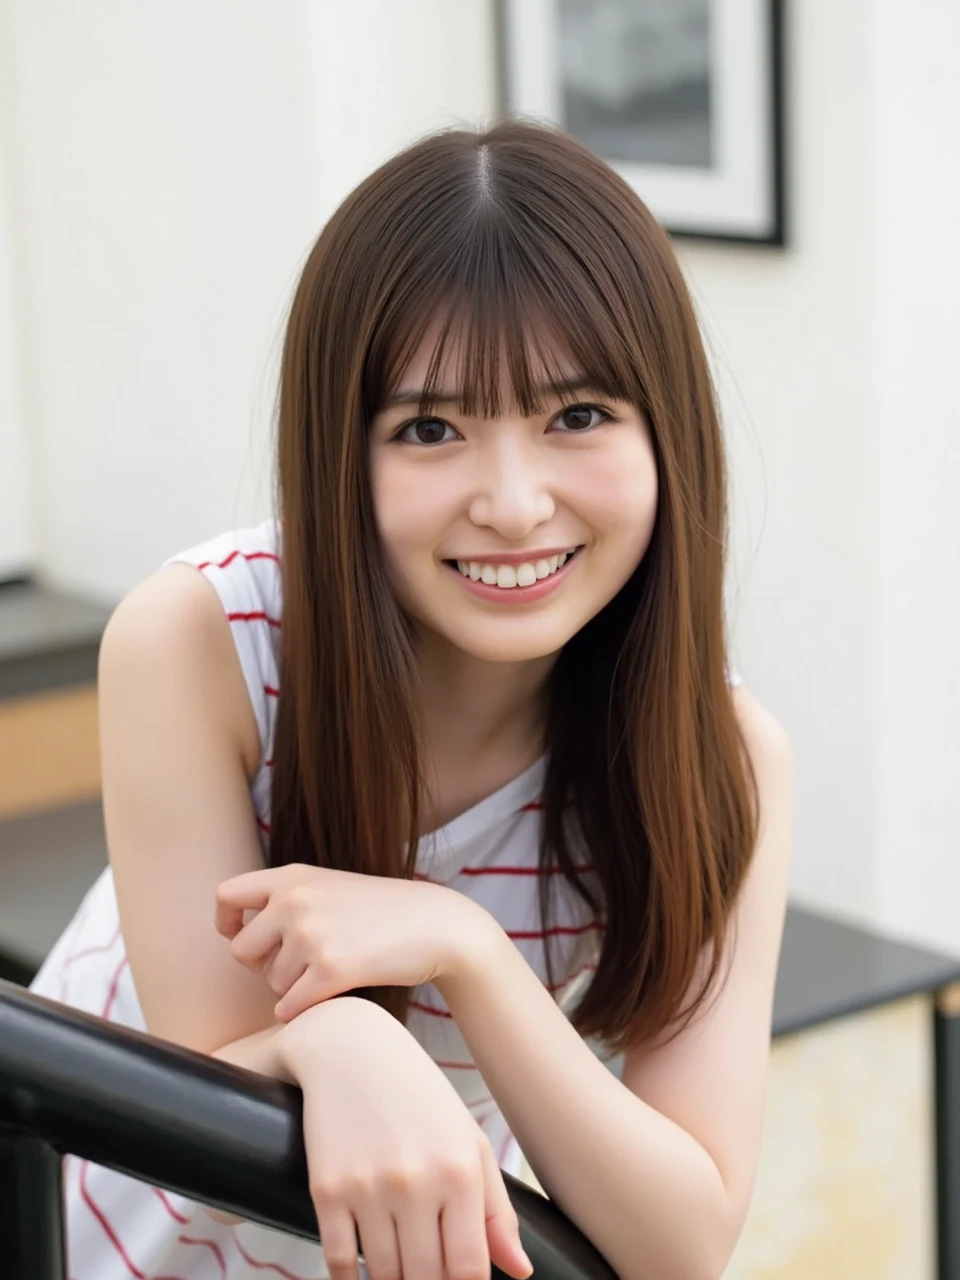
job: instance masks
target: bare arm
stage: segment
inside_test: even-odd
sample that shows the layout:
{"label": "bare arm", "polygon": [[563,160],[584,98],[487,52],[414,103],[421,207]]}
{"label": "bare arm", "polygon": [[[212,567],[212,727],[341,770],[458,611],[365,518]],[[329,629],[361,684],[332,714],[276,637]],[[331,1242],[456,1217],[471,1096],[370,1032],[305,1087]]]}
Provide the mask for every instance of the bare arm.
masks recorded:
{"label": "bare arm", "polygon": [[[106,629],[99,658],[99,697],[104,811],[110,855],[127,953],[148,1030],[158,1036],[266,1076],[297,1083],[284,1047],[284,1027],[273,1018],[274,997],[265,983],[236,964],[214,927],[215,890],[223,878],[262,866],[262,855],[248,788],[260,752],[259,733],[226,617],[212,588],[190,566],[171,566],[139,586],[121,603]],[[240,1222],[239,1218],[211,1210],[219,1222]]]}
{"label": "bare arm", "polygon": [[226,617],[211,587],[190,567],[173,565],[140,585],[121,603],[107,627],[100,653],[99,693],[104,812],[108,844],[127,954],[149,1032],[205,1053],[273,1026],[271,994],[262,980],[237,966],[213,926],[215,891],[222,879],[263,865],[248,786],[259,755],[259,735]]}
{"label": "bare arm", "polygon": [[458,971],[438,984],[484,1076],[544,1189],[596,1244],[624,1280],[720,1280],[742,1227],[750,1198],[760,1142],[774,983],[785,911],[792,823],[792,763],[783,732],[743,691],[736,695],[746,739],[757,775],[762,815],[758,847],[733,919],[726,983],[708,1008],[670,1044],[636,1046],[626,1054],[622,1084],[607,1070],[572,1028],[508,938],[497,930],[486,930],[486,941]]}

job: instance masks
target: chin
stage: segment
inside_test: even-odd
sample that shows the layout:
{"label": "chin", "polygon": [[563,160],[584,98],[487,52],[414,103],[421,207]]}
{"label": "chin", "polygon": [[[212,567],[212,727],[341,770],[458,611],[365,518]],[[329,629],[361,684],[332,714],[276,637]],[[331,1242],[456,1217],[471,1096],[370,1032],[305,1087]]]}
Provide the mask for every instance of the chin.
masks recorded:
{"label": "chin", "polygon": [[467,635],[440,634],[448,644],[475,659],[482,662],[515,664],[543,660],[557,655],[571,637],[567,635],[537,638],[503,635],[484,637],[475,631]]}

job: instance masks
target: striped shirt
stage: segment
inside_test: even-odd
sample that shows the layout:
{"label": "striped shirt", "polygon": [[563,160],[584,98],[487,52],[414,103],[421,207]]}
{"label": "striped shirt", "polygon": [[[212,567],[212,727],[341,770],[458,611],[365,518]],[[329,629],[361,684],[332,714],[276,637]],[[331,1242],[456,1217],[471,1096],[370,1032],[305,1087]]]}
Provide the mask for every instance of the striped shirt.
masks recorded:
{"label": "striped shirt", "polygon": [[[214,1220],[201,1205],[70,1156],[65,1169],[69,1280],[265,1280],[310,1280],[327,1275],[319,1245],[252,1224],[226,1226]],[[420,842],[416,874],[460,891],[491,913],[544,983],[547,979],[543,953],[545,932],[540,918],[538,857],[541,791],[547,762],[542,757],[531,768]],[[262,754],[249,789],[264,851],[269,848],[272,753],[281,674],[282,614],[279,525],[272,519],[255,528],[232,531],[170,559],[195,566],[215,589],[229,621],[259,731]],[[110,868],[96,881],[32,984],[32,990],[122,1025],[146,1029],[126,955]],[[413,990],[407,1028],[435,1061],[491,1141],[502,1168],[517,1173],[523,1157],[437,988],[426,984]],[[554,906],[550,943],[555,966],[555,999],[567,1011],[595,963],[600,927],[563,876],[551,876]]]}

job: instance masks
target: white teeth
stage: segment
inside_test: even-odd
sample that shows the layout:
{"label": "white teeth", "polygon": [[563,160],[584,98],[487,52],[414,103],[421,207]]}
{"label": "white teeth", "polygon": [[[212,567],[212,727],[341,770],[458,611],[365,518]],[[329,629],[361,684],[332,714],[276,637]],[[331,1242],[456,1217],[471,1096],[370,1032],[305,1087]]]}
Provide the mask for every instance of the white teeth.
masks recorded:
{"label": "white teeth", "polygon": [[516,566],[457,560],[456,564],[459,572],[465,577],[504,589],[511,589],[518,586],[528,587],[556,572],[574,554],[573,550],[533,562],[525,562]]}

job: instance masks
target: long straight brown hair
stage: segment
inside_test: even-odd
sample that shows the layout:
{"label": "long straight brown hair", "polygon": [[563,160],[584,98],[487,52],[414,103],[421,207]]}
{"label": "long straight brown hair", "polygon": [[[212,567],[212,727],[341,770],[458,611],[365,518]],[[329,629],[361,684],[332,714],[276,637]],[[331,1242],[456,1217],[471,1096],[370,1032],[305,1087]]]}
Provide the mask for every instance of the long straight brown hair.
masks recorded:
{"label": "long straight brown hair", "polygon": [[[726,531],[725,463],[712,386],[691,302],[667,236],[628,185],[577,141],[549,127],[506,121],[487,131],[452,130],[431,136],[386,162],[343,202],[310,251],[292,302],[283,351],[278,403],[278,505],[282,520],[284,611],[282,674],[274,754],[271,863],[302,862],[384,876],[413,876],[419,827],[422,734],[414,631],[390,588],[373,510],[368,460],[369,426],[432,324],[441,326],[420,412],[428,413],[449,335],[461,339],[461,412],[500,413],[499,353],[505,350],[515,402],[522,413],[537,413],[536,374],[558,375],[564,357],[608,395],[634,403],[650,425],[658,471],[659,505],[650,547],[628,584],[561,650],[547,689],[541,867],[557,867],[604,923],[598,967],[573,1017],[575,1027],[615,1048],[681,1026],[701,1005],[721,969],[728,920],[752,853],[757,824],[755,788],[728,688],[723,596]],[[409,993],[396,987],[367,992],[403,1020]],[[574,871],[576,848],[584,841],[597,872],[593,890]],[[540,877],[544,925],[553,911],[546,886],[557,876]]]}

